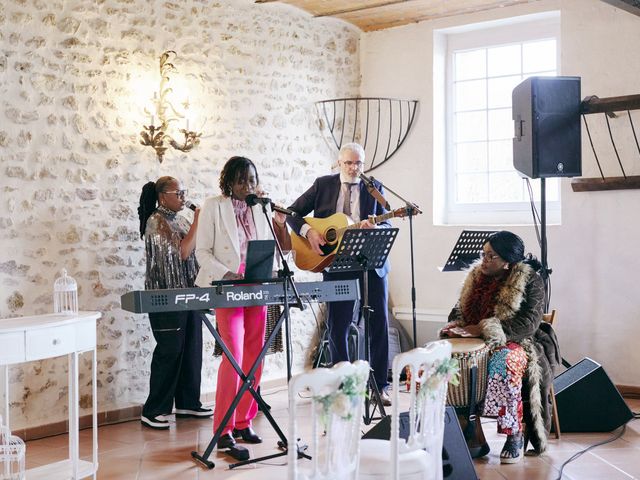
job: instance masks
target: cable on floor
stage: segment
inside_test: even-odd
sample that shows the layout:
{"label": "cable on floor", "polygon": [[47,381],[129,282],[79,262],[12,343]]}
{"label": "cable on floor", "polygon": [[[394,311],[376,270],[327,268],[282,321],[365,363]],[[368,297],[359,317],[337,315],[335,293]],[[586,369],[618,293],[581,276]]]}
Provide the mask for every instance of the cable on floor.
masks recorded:
{"label": "cable on floor", "polygon": [[561,469],[560,467],[559,475],[556,480],[561,480],[563,475],[563,471],[566,465],[575,460],[581,456],[585,453],[599,446],[614,442],[615,441],[622,437],[626,430],[626,423],[621,428],[619,432],[615,434],[610,438],[601,442],[594,444],[576,453],[562,464]]}

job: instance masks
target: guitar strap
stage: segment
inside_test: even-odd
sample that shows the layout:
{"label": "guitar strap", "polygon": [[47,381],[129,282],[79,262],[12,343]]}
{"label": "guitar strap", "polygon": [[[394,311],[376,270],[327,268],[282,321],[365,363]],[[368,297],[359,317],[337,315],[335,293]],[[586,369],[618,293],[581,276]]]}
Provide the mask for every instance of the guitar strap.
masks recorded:
{"label": "guitar strap", "polygon": [[387,211],[391,209],[389,204],[382,194],[372,185],[374,184],[368,184],[370,185],[366,185],[367,190],[371,196],[372,195]]}

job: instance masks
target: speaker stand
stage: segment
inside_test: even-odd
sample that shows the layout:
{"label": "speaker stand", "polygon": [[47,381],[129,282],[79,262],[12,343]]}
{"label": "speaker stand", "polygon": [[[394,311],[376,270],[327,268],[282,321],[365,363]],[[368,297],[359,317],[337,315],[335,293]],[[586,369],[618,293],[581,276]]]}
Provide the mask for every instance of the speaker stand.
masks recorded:
{"label": "speaker stand", "polygon": [[[541,227],[540,243],[541,253],[541,260],[542,268],[540,273],[543,280],[545,294],[544,299],[544,312],[549,312],[550,299],[549,278],[553,270],[548,268],[547,247],[546,220],[546,178],[540,178],[541,184],[541,215],[540,219]],[[561,359],[562,365],[566,368],[571,368],[572,364],[563,357]]]}
{"label": "speaker stand", "polygon": [[552,272],[552,270],[548,268],[547,247],[546,224],[546,178],[543,177],[540,179],[541,183],[541,237],[540,241],[541,245],[541,259],[542,267],[541,274],[544,284],[545,297],[544,298],[544,312],[548,312],[550,300],[549,281],[549,277]]}

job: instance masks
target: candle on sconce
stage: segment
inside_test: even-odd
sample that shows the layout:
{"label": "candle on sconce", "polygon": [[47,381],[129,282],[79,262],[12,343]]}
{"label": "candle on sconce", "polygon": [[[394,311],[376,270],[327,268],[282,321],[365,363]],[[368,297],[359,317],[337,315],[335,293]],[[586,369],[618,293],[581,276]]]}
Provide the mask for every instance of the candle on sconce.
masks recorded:
{"label": "candle on sconce", "polygon": [[[158,101],[157,92],[154,92],[153,96],[152,105],[152,111],[156,111],[157,112],[158,105]],[[150,116],[151,125],[154,125],[155,119],[155,117],[152,113]]]}
{"label": "candle on sconce", "polygon": [[188,133],[189,131],[189,120],[187,117],[186,121],[186,125],[185,129]]}

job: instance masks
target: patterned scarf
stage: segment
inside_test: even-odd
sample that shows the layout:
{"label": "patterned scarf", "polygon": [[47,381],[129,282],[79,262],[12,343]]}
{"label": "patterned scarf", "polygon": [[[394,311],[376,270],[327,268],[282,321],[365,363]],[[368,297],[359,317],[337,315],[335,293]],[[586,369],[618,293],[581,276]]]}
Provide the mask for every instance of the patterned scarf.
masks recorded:
{"label": "patterned scarf", "polygon": [[238,229],[238,236],[241,258],[241,263],[245,263],[247,246],[249,240],[255,240],[257,236],[251,208],[243,201],[231,198]]}

